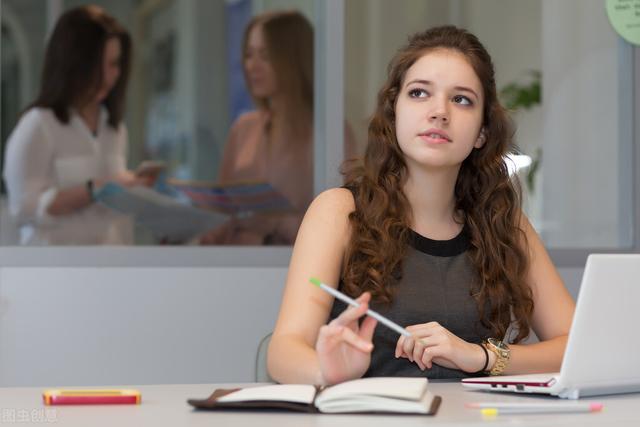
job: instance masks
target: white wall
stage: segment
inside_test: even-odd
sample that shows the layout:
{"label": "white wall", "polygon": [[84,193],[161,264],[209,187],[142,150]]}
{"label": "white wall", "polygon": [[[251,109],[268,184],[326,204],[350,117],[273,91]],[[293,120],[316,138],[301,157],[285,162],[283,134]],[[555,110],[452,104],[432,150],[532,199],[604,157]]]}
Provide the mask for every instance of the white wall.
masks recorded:
{"label": "white wall", "polygon": [[[287,271],[286,267],[171,267],[186,263],[181,251],[175,250],[172,264],[156,250],[153,257],[148,256],[149,249],[111,249],[111,260],[95,260],[96,267],[36,267],[22,266],[0,267],[0,386],[43,386],[193,383],[248,382],[255,380],[255,356],[259,340],[272,330],[276,319]],[[577,295],[582,269],[560,270],[573,297]],[[50,251],[24,248],[19,255],[31,253],[31,263]],[[160,267],[114,267],[107,264],[150,265],[155,257]],[[51,263],[66,264],[49,256]],[[76,260],[83,264],[84,258],[77,255]]]}
{"label": "white wall", "polygon": [[40,386],[242,382],[253,381],[255,356],[259,340],[273,329],[286,273],[286,268],[176,268],[60,267],[56,268],[6,267],[0,269],[0,386]]}
{"label": "white wall", "polygon": [[631,215],[631,211],[620,212],[621,203],[632,194],[621,195],[620,189],[629,189],[628,183],[632,182],[630,172],[620,168],[622,154],[621,147],[630,142],[622,139],[623,126],[618,119],[625,116],[632,106],[630,102],[626,108],[619,105],[620,96],[630,84],[619,76],[620,44],[606,17],[603,2],[595,0],[583,1],[574,0],[568,1],[543,0],[542,16],[543,70],[544,81],[543,88],[544,111],[542,133],[544,140],[544,158],[542,162],[544,227],[542,231],[545,242],[553,247],[617,247],[631,243],[631,233],[627,231],[628,241],[620,241],[620,217]]}

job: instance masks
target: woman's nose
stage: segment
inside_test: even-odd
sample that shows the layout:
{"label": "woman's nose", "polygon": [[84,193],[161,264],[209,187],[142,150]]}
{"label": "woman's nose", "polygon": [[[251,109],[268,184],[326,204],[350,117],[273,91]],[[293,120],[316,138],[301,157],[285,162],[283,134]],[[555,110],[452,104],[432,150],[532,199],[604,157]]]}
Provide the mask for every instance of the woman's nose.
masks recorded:
{"label": "woman's nose", "polygon": [[446,102],[441,101],[437,100],[434,100],[433,107],[431,111],[429,112],[429,116],[430,120],[435,121],[440,121],[445,123],[449,121],[449,112],[447,107]]}
{"label": "woman's nose", "polygon": [[246,59],[246,65],[247,69],[251,70],[255,70],[259,68],[260,66],[259,62],[261,62],[256,59],[258,58],[250,57]]}

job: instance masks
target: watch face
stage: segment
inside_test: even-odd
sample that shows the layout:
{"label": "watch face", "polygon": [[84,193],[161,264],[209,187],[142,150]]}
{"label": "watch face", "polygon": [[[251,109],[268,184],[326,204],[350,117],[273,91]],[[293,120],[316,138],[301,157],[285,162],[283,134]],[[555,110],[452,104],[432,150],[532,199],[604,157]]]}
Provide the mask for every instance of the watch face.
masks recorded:
{"label": "watch face", "polygon": [[496,347],[501,350],[508,350],[508,346],[503,342],[494,338],[490,338],[489,337],[488,342]]}

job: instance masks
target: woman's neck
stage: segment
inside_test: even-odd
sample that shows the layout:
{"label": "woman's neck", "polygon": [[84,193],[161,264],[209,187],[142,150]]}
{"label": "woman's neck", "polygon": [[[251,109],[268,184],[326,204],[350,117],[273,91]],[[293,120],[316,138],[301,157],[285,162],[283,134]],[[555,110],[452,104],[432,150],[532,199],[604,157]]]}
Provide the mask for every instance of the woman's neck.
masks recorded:
{"label": "woman's neck", "polygon": [[462,227],[456,222],[455,199],[455,186],[459,169],[421,169],[415,170],[411,170],[403,189],[411,207],[413,222],[412,226],[418,233],[437,240],[445,240],[455,237]]}
{"label": "woman's neck", "polygon": [[297,107],[288,103],[286,99],[282,96],[275,96],[269,99],[269,109],[271,125],[271,130],[281,134],[290,136],[296,138],[306,137],[311,128],[312,122],[312,112],[305,111],[305,107],[301,106]]}
{"label": "woman's neck", "polygon": [[77,108],[79,114],[82,119],[91,131],[92,133],[96,134],[98,130],[100,109],[100,103],[88,103],[81,107]]}

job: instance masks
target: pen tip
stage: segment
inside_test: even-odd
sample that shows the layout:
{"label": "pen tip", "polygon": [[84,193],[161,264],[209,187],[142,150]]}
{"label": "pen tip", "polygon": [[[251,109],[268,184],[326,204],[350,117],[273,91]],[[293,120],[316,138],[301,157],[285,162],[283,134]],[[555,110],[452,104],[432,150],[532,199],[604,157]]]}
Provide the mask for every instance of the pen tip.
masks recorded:
{"label": "pen tip", "polygon": [[480,410],[481,414],[486,417],[495,417],[497,414],[498,416],[498,410],[494,408],[485,408]]}
{"label": "pen tip", "polygon": [[593,412],[597,412],[602,410],[604,406],[602,403],[591,403],[590,406],[590,411]]}
{"label": "pen tip", "polygon": [[320,287],[321,283],[317,278],[313,278],[313,277],[309,279],[311,283],[319,287]]}

